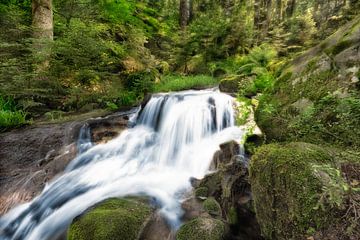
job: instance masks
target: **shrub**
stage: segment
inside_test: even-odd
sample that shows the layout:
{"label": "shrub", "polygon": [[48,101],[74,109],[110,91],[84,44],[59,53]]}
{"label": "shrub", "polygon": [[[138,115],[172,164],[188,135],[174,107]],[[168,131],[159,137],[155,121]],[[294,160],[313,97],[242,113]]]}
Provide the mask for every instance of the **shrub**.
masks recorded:
{"label": "shrub", "polygon": [[27,115],[24,111],[17,109],[15,101],[11,98],[5,98],[0,96],[0,131],[3,130],[13,127],[16,127],[27,123],[26,116]]}
{"label": "shrub", "polygon": [[154,91],[156,92],[160,92],[179,91],[189,89],[200,88],[213,87],[218,84],[218,80],[210,76],[205,75],[189,76],[168,75],[163,78],[160,83],[156,84],[155,85]]}

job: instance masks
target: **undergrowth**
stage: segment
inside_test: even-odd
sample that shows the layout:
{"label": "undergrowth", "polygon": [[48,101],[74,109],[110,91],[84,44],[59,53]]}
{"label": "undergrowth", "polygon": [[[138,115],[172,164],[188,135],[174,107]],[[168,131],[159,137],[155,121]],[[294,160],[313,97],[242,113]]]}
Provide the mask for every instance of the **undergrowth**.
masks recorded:
{"label": "undergrowth", "polygon": [[20,126],[29,122],[26,119],[26,112],[17,108],[15,101],[12,98],[8,97],[7,98],[0,96],[0,131],[13,127],[15,127]]}
{"label": "undergrowth", "polygon": [[157,92],[163,92],[178,91],[190,89],[196,89],[200,88],[213,87],[217,85],[218,84],[218,80],[210,76],[205,75],[189,76],[169,75],[164,77],[159,83],[155,84],[154,91]]}

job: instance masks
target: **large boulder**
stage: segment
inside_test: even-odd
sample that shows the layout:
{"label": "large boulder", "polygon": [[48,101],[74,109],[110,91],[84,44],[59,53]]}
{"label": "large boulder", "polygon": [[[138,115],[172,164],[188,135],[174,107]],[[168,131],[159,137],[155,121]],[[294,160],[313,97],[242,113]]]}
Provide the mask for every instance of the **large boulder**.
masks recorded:
{"label": "large boulder", "polygon": [[147,203],[140,199],[129,198],[127,199],[112,199],[105,201],[76,219],[69,228],[68,235],[68,240],[121,240],[138,239],[141,234],[144,227],[152,215],[153,210]]}
{"label": "large boulder", "polygon": [[341,204],[342,197],[345,193],[343,187],[346,186],[338,172],[338,170],[334,164],[332,156],[329,152],[315,145],[306,143],[291,143],[289,144],[274,144],[264,145],[258,149],[251,159],[250,168],[250,181],[255,205],[256,215],[261,228],[262,234],[268,239],[305,239],[320,230],[326,228],[331,224],[335,222],[335,218],[338,208]]}

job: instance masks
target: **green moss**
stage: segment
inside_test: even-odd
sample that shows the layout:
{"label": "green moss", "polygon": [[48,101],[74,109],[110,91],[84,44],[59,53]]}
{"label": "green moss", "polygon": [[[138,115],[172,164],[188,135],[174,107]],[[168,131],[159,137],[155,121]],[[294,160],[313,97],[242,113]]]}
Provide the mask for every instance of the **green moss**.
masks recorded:
{"label": "green moss", "polygon": [[203,208],[210,214],[216,216],[221,216],[221,207],[219,203],[212,197],[208,198],[203,202]]}
{"label": "green moss", "polygon": [[233,205],[229,210],[227,217],[227,220],[230,225],[237,225],[238,223],[238,217],[236,208]]}
{"label": "green moss", "polygon": [[291,143],[286,145],[272,144],[261,146],[251,160],[250,167],[250,181],[252,189],[257,217],[264,236],[269,239],[304,239],[306,235],[306,231],[312,228],[318,230],[327,226],[334,221],[333,215],[335,211],[330,209],[329,205],[324,205],[322,209],[317,209],[321,197],[323,192],[322,187],[322,181],[313,169],[314,164],[318,166],[328,164],[332,165],[333,160],[329,153],[315,145],[304,143]]}
{"label": "green moss", "polygon": [[221,91],[226,92],[237,92],[239,88],[239,83],[240,81],[239,76],[235,75],[224,78],[220,82],[219,87]]}
{"label": "green moss", "polygon": [[325,50],[326,53],[334,56],[340,53],[354,44],[354,42],[350,40],[345,40],[341,41],[334,46]]}
{"label": "green moss", "polygon": [[97,206],[73,222],[68,232],[68,240],[121,240],[136,239],[141,229],[143,224],[152,212],[151,208],[145,203],[138,200],[130,199],[110,199]]}
{"label": "green moss", "polygon": [[224,238],[225,233],[226,229],[225,224],[221,221],[216,219],[208,218],[203,218],[199,217],[188,222],[181,226],[179,230],[176,235],[176,240],[220,240]]}
{"label": "green moss", "polygon": [[194,194],[195,192],[195,196],[198,197],[207,197],[208,195],[208,188],[206,187],[198,187],[200,188],[196,188]]}

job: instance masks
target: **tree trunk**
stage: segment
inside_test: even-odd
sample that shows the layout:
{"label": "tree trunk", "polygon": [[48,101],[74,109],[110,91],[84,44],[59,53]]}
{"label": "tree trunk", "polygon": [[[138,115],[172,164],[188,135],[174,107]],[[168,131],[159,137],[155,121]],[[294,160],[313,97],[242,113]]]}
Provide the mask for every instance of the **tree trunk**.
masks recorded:
{"label": "tree trunk", "polygon": [[48,39],[52,40],[53,38],[53,19],[52,4],[52,0],[32,0],[32,22],[33,32],[34,38],[41,39]]}
{"label": "tree trunk", "polygon": [[32,0],[32,24],[34,41],[33,42],[34,55],[35,71],[37,74],[41,74],[47,70],[49,66],[49,61],[51,53],[51,46],[48,42],[53,40],[53,19],[52,4],[52,0]]}
{"label": "tree trunk", "polygon": [[281,0],[276,0],[276,22],[279,23],[283,20],[283,1]]}
{"label": "tree trunk", "polygon": [[180,25],[181,29],[185,29],[185,28],[188,24],[190,17],[190,1],[188,0],[180,0]]}
{"label": "tree trunk", "polygon": [[287,14],[287,18],[291,18],[294,15],[296,7],[296,0],[288,0],[287,8],[286,10]]}

